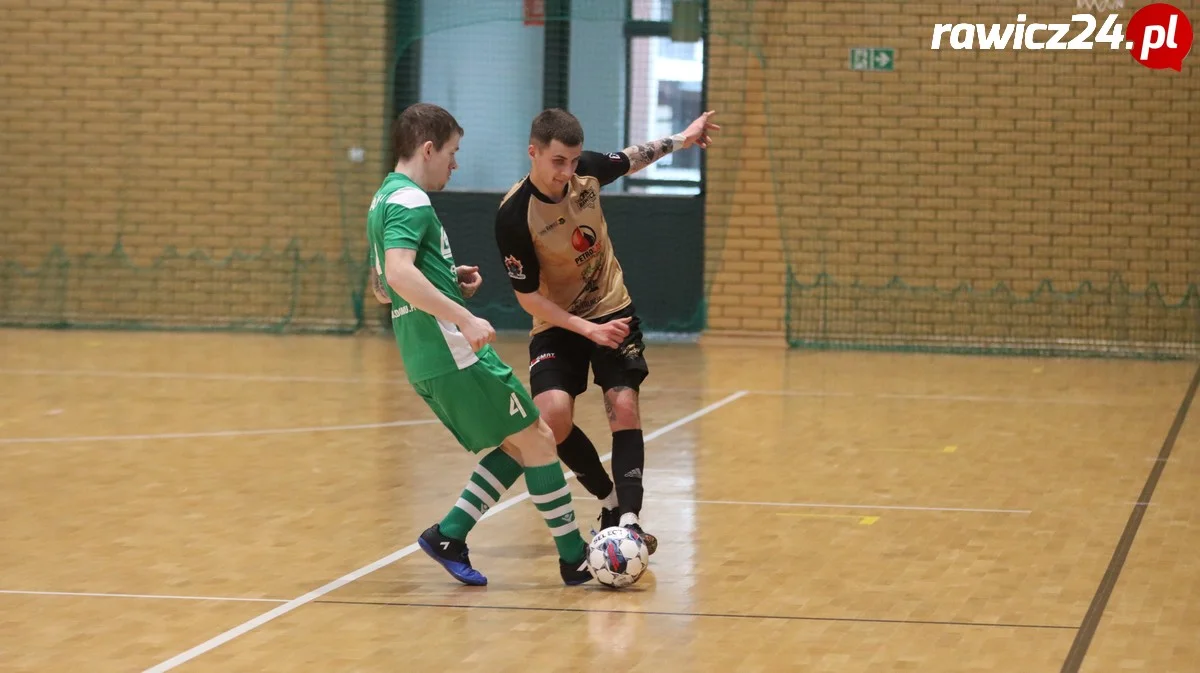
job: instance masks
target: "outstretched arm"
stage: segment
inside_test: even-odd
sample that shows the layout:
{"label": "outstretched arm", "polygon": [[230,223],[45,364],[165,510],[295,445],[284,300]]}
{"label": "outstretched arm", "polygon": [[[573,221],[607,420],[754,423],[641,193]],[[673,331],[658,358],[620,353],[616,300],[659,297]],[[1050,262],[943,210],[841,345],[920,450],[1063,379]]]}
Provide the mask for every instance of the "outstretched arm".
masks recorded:
{"label": "outstretched arm", "polygon": [[670,153],[685,147],[686,140],[682,134],[675,134],[668,137],[625,148],[622,153],[629,157],[630,167],[626,175],[630,175],[639,171]]}
{"label": "outstretched arm", "polygon": [[630,159],[630,167],[625,175],[631,175],[639,171],[670,153],[695,145],[705,150],[711,142],[709,131],[720,130],[719,126],[709,121],[716,111],[707,111],[689,125],[683,132],[664,138],[625,148],[622,153]]}

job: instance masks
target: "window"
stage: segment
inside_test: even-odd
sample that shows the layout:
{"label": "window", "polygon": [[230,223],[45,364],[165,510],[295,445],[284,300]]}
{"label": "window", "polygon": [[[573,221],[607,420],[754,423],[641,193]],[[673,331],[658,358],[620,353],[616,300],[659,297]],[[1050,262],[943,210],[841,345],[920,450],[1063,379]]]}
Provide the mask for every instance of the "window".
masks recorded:
{"label": "window", "polygon": [[635,20],[664,21],[670,22],[672,15],[672,0],[632,0],[631,5],[631,17]]}
{"label": "window", "polygon": [[[421,10],[422,19],[418,100],[441,105],[449,110],[466,131],[457,158],[459,167],[445,189],[452,191],[505,193],[530,167],[527,153],[529,121],[542,110],[540,97],[529,93],[542,91],[544,77],[543,25],[528,26],[497,13],[478,12],[468,21],[463,20],[479,3],[474,0],[424,0]],[[520,17],[521,6],[518,2],[512,10],[514,17]]]}
{"label": "window", "polygon": [[[672,38],[673,0],[630,0],[630,20],[625,24],[628,56],[626,146],[664,137],[682,130],[702,112],[704,69],[704,41],[677,41]],[[628,193],[658,194],[698,194],[701,181],[701,149],[690,148],[669,155],[623,181]]]}
{"label": "window", "polygon": [[658,54],[659,58],[664,59],[686,62],[702,62],[702,47],[701,43],[682,42],[676,42],[669,40],[661,40],[659,44],[659,49]]}
{"label": "window", "polygon": [[[704,110],[705,48],[702,9],[708,0],[545,0],[548,16],[571,16],[567,37],[562,39],[561,21],[525,22],[524,3],[480,3],[475,0],[399,0],[408,13],[395,66],[393,103],[397,111],[418,100],[448,107],[468,131],[458,156],[459,167],[448,190],[504,192],[528,168],[527,137],[530,120],[546,105],[566,105],[583,123],[588,148],[609,151],[661,138],[682,130]],[[667,156],[635,174],[619,179],[611,189],[643,194],[697,194],[701,191],[703,151],[693,147]],[[560,41],[569,49],[569,58],[559,58]],[[414,17],[419,17],[418,41],[413,43]],[[547,32],[558,27],[550,46],[546,44]]]}

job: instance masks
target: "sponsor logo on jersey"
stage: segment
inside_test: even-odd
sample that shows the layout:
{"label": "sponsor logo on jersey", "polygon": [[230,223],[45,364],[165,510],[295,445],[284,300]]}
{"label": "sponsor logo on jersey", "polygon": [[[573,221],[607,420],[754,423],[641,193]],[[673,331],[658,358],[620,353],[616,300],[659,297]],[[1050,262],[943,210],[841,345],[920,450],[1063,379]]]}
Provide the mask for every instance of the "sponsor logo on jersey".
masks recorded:
{"label": "sponsor logo on jersey", "polygon": [[598,245],[578,256],[574,260],[577,266],[581,265],[595,257],[602,251],[602,247]]}
{"label": "sponsor logo on jersey", "polygon": [[583,265],[586,262],[599,254],[603,250],[602,245],[597,243],[597,235],[594,229],[586,225],[579,225],[573,232],[571,238],[572,247],[576,250],[582,253],[574,259],[577,266]]}
{"label": "sponsor logo on jersey", "polygon": [[586,225],[579,225],[573,232],[571,238],[571,243],[575,250],[582,253],[588,250],[595,245],[597,239],[597,235],[594,229]]}
{"label": "sponsor logo on jersey", "polygon": [[595,190],[591,188],[587,188],[577,196],[576,206],[581,209],[595,208],[597,201],[597,194]]}
{"label": "sponsor logo on jersey", "polygon": [[584,313],[597,305],[600,301],[601,297],[598,294],[590,296],[582,295],[568,307],[567,312],[578,315]]}
{"label": "sponsor logo on jersey", "polygon": [[598,258],[593,258],[587,265],[582,268],[580,276],[582,280],[586,282],[595,280],[599,275],[600,270],[602,263],[602,259]]}
{"label": "sponsor logo on jersey", "polygon": [[560,226],[564,225],[566,221],[565,217],[560,217],[556,220],[548,224],[539,231],[537,235],[543,235],[547,234],[555,229]]}
{"label": "sponsor logo on jersey", "polygon": [[390,314],[393,320],[408,314],[417,310],[416,308],[410,305],[406,305],[399,308],[393,309]]}

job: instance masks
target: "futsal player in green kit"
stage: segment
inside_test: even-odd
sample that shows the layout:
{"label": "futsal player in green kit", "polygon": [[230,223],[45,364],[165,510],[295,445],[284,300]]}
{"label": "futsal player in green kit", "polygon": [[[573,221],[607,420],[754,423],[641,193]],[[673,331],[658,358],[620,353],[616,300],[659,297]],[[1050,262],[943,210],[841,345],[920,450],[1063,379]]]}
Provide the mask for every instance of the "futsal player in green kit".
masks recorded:
{"label": "futsal player in green kit", "polygon": [[489,345],[496,335],[490,323],[471,314],[465,306],[464,293],[472,294],[481,281],[476,268],[456,266],[446,233],[432,206],[427,192],[443,190],[456,166],[455,155],[464,131],[448,111],[431,104],[414,104],[403,111],[392,127],[392,146],[399,163],[385,179],[370,205],[367,227],[376,298],[391,305],[393,328],[410,384],[465,449],[482,456],[460,497],[442,520],[419,535],[419,546],[459,581],[469,585],[486,585],[487,578],[471,566],[465,538],[478,521],[524,473],[529,495],[551,531],[558,552],[561,578],[570,586],[592,579],[585,562],[586,543],[578,530],[571,494],[558,459],[554,438],[523,385]]}

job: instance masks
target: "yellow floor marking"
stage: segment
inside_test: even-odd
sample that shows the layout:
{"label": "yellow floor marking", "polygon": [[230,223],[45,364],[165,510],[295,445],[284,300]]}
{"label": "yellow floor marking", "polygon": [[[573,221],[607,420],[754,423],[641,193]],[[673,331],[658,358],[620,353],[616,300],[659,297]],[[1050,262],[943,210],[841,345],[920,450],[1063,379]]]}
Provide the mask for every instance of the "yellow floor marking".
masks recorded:
{"label": "yellow floor marking", "polygon": [[778,512],[776,516],[783,516],[805,518],[844,519],[852,519],[857,520],[858,524],[867,526],[872,525],[881,518],[877,516],[847,515],[825,514],[816,514],[783,512]]}

